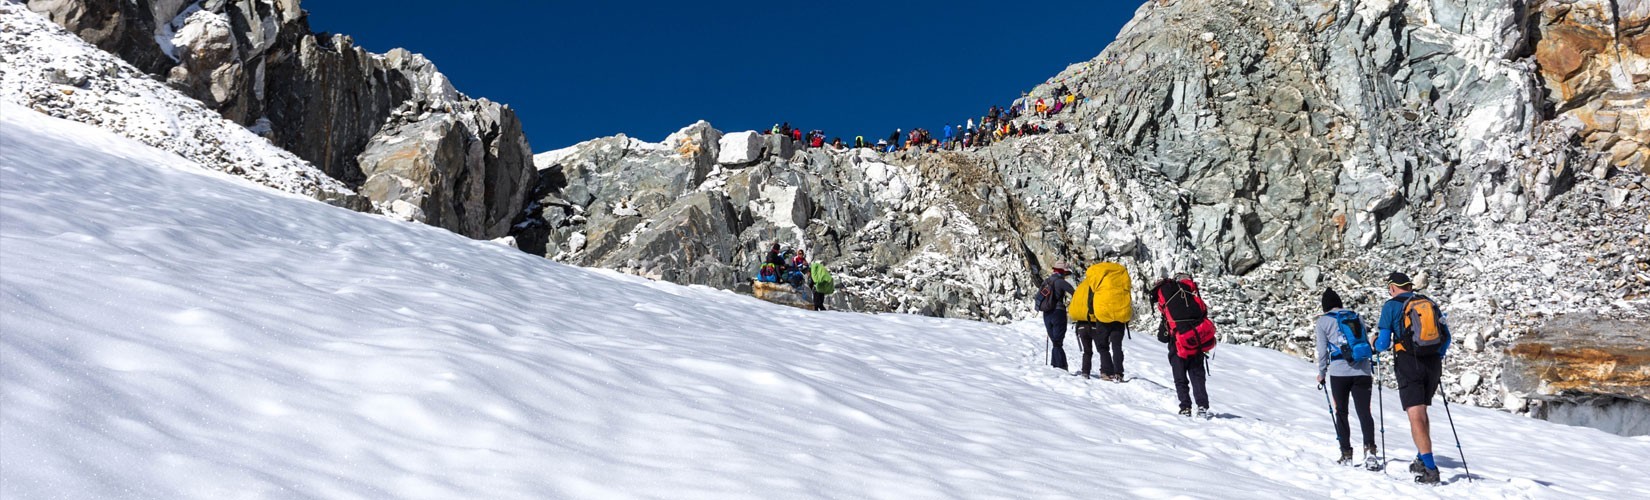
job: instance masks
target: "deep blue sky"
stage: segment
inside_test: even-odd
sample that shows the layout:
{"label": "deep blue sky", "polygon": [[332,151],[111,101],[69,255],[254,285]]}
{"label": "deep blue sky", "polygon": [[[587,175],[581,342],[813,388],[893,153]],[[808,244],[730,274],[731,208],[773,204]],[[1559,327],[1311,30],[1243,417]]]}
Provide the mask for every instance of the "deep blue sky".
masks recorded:
{"label": "deep blue sky", "polygon": [[358,45],[377,53],[401,46],[430,57],[462,93],[510,104],[520,115],[535,153],[618,132],[653,142],[701,118],[726,131],[766,128],[783,121],[850,140],[853,136],[884,137],[895,128],[927,127],[937,131],[944,123],[982,114],[992,104],[1003,105],[1071,64],[1097,56],[1144,0],[1038,3],[953,1],[833,1],[795,2],[440,0],[305,0],[312,30],[353,35]]}

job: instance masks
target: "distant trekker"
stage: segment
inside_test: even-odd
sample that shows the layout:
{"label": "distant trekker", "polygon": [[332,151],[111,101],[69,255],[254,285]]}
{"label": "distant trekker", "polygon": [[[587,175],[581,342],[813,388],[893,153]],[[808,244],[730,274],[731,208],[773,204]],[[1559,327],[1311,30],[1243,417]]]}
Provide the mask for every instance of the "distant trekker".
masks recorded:
{"label": "distant trekker", "polygon": [[1062,347],[1067,328],[1067,313],[1064,299],[1074,291],[1073,286],[1065,278],[1071,275],[1070,264],[1061,261],[1053,266],[1051,275],[1043,281],[1035,298],[1035,306],[1038,311],[1042,312],[1050,347],[1049,358],[1050,365],[1061,370],[1068,370],[1067,357]]}
{"label": "distant trekker", "polygon": [[1383,306],[1378,324],[1379,332],[1375,347],[1380,352],[1394,351],[1393,366],[1401,402],[1409,418],[1412,436],[1417,449],[1417,458],[1409,467],[1417,483],[1432,484],[1440,483],[1440,475],[1433,455],[1428,409],[1440,386],[1443,359],[1451,343],[1451,335],[1443,314],[1437,304],[1427,297],[1414,293],[1414,285],[1406,274],[1395,271],[1388,276],[1388,290],[1392,297]]}
{"label": "distant trekker", "polygon": [[817,312],[826,310],[824,303],[826,296],[835,292],[834,280],[824,264],[817,262],[812,263],[808,273],[809,279],[809,286],[812,291],[814,308]]}

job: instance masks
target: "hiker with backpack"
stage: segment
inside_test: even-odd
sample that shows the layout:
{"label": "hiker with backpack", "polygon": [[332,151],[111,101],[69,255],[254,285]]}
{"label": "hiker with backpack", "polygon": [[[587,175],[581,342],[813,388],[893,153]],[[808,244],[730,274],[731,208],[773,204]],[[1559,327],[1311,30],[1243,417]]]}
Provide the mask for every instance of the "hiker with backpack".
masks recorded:
{"label": "hiker with backpack", "polygon": [[1066,279],[1071,273],[1069,263],[1059,262],[1053,266],[1051,275],[1043,281],[1035,298],[1035,308],[1042,313],[1050,347],[1049,360],[1050,365],[1061,370],[1069,370],[1067,358],[1063,349],[1063,342],[1067,329],[1067,313],[1064,299],[1074,292],[1074,288]]}
{"label": "hiker with backpack", "polygon": [[1347,403],[1350,396],[1358,416],[1365,454],[1365,467],[1374,470],[1379,468],[1378,448],[1375,443],[1375,424],[1370,407],[1373,378],[1373,345],[1367,334],[1367,327],[1355,312],[1345,308],[1340,296],[1331,289],[1325,289],[1320,301],[1323,313],[1314,323],[1317,366],[1317,382],[1320,390],[1324,388],[1327,376],[1328,388],[1333,397],[1333,412],[1340,455],[1337,464],[1350,465],[1353,455],[1353,449],[1350,443],[1350,427]]}
{"label": "hiker with backpack", "polygon": [[1126,268],[1116,262],[1103,262],[1090,266],[1072,296],[1071,305],[1067,308],[1069,317],[1076,323],[1075,330],[1082,353],[1081,376],[1091,378],[1091,359],[1096,350],[1100,353],[1100,371],[1102,380],[1122,383],[1124,379],[1122,343],[1127,323],[1132,320],[1131,283]]}
{"label": "hiker with backpack", "polygon": [[1436,484],[1440,482],[1440,474],[1433,455],[1428,409],[1440,386],[1443,359],[1451,343],[1451,335],[1443,314],[1436,303],[1427,297],[1414,293],[1414,285],[1405,273],[1394,272],[1389,275],[1387,286],[1391,297],[1383,306],[1378,324],[1379,332],[1375,346],[1378,352],[1393,352],[1392,363],[1402,405],[1409,419],[1412,437],[1417,449],[1417,458],[1409,467],[1417,483]]}
{"label": "hiker with backpack", "polygon": [[825,297],[835,291],[834,280],[828,270],[823,264],[816,261],[809,266],[808,281],[809,287],[812,292],[814,310],[819,311],[826,310],[824,303]]}
{"label": "hiker with backpack", "polygon": [[1159,281],[1148,293],[1159,312],[1161,320],[1157,338],[1168,345],[1168,357],[1174,380],[1181,416],[1192,416],[1192,406],[1195,400],[1197,407],[1196,417],[1211,418],[1206,386],[1208,354],[1216,345],[1214,324],[1208,319],[1207,306],[1198,294],[1198,288],[1189,273],[1175,273],[1173,278]]}

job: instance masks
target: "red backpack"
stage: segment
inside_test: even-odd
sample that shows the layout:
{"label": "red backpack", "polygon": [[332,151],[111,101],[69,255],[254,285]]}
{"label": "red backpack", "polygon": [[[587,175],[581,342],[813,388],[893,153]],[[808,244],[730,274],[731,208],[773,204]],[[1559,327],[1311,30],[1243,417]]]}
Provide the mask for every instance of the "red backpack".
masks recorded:
{"label": "red backpack", "polygon": [[1198,294],[1196,284],[1189,280],[1164,282],[1156,288],[1156,300],[1158,309],[1162,315],[1179,357],[1186,358],[1211,351],[1216,346],[1215,326],[1207,317],[1207,307]]}

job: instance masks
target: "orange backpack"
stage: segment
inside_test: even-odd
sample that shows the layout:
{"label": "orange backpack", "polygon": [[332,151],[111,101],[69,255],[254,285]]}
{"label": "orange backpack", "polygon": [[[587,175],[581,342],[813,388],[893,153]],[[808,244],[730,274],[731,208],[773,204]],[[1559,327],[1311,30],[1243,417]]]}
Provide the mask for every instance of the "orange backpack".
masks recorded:
{"label": "orange backpack", "polygon": [[1448,335],[1442,319],[1442,315],[1436,303],[1427,297],[1416,294],[1404,302],[1399,343],[1397,350],[1420,356],[1437,356]]}

